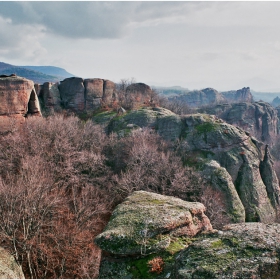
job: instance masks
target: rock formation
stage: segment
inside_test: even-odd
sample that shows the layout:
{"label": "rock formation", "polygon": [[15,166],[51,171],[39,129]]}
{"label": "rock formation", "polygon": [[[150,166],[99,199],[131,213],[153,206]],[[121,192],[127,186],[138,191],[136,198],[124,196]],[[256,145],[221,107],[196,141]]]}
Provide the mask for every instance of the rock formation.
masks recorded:
{"label": "rock formation", "polygon": [[147,254],[157,252],[169,246],[171,241],[168,235],[177,236],[186,235],[191,237],[202,231],[206,231],[212,229],[209,219],[204,214],[205,208],[202,203],[194,202],[187,202],[180,199],[161,195],[144,191],[136,191],[115,209],[108,224],[103,233],[97,236],[95,240],[96,244],[102,249],[113,254],[124,255]]}
{"label": "rock formation", "polygon": [[21,267],[17,264],[13,256],[8,252],[4,249],[0,247],[0,278],[3,279],[23,279],[25,278],[22,271]]}
{"label": "rock formation", "polygon": [[207,89],[191,91],[186,93],[182,95],[171,97],[168,99],[179,101],[185,103],[191,107],[198,107],[210,104],[213,104],[218,103],[226,101],[225,100],[221,93],[220,93],[214,89],[210,88],[205,88]]}
{"label": "rock formation", "polygon": [[12,130],[15,125],[22,124],[27,116],[41,116],[41,112],[39,103],[33,82],[24,78],[13,75],[5,77],[0,77],[0,132],[3,133]]}
{"label": "rock formation", "polygon": [[102,102],[105,104],[110,104],[114,101],[115,95],[115,85],[112,81],[108,80],[100,79],[96,78],[92,79],[85,79],[74,77],[64,79],[64,80],[59,83],[50,83],[48,82],[44,83],[40,90],[39,96],[43,107],[47,112],[58,111],[62,109],[68,109],[76,113],[93,112],[102,106]]}
{"label": "rock formation", "polygon": [[241,89],[236,91],[221,92],[222,96],[224,97],[226,101],[231,103],[232,102],[253,102],[253,97],[252,95],[249,87],[245,87]]}
{"label": "rock formation", "polygon": [[279,106],[280,104],[280,99],[277,95],[276,99],[275,97],[271,103],[272,106],[275,107]]}
{"label": "rock formation", "polygon": [[118,116],[111,113],[103,113],[93,118],[100,123],[104,120],[103,124],[107,126],[108,133],[115,132],[122,136],[127,134],[133,129],[138,129],[146,127],[153,129],[164,138],[172,141],[180,139],[183,153],[191,160],[196,157],[196,163],[192,163],[213,188],[221,191],[225,194],[227,207],[227,211],[231,217],[232,222],[256,221],[267,222],[272,222],[276,220],[280,193],[278,181],[274,171],[273,165],[268,148],[262,149],[263,144],[243,130],[232,125],[226,123],[214,116],[203,114],[196,114],[183,116],[179,116],[166,109],[160,108],[148,108],[131,111]]}
{"label": "rock formation", "polygon": [[280,259],[278,253],[279,249],[280,233],[279,235],[280,225],[278,224],[247,223],[243,224],[227,225],[224,230],[212,235],[205,236],[192,243],[187,249],[181,251],[175,264],[174,278],[181,278],[190,279],[194,278],[231,279],[235,278],[244,279],[261,279],[279,279],[280,275]]}
{"label": "rock formation", "polygon": [[253,97],[250,91],[249,87],[235,91],[223,92],[219,92],[216,90],[211,88],[207,88],[202,90],[196,90],[187,92],[181,95],[174,96],[167,98],[170,100],[174,100],[182,102],[187,104],[188,106],[197,108],[198,107],[214,104],[224,103],[227,102],[231,103],[238,102],[253,102]]}
{"label": "rock formation", "polygon": [[[137,256],[139,257],[148,255],[158,253],[164,250],[171,250],[174,245],[174,240],[179,240],[182,235],[192,237],[203,231],[204,232],[211,231],[212,227],[209,220],[204,214],[205,208],[201,203],[197,203],[187,202],[180,199],[143,191],[136,191],[115,209],[108,224],[103,232],[95,238],[95,243],[102,249],[115,258],[124,256],[129,259]],[[101,269],[101,279],[105,274],[107,278],[112,272],[105,263]],[[115,275],[111,275],[115,278],[120,278]]]}
{"label": "rock formation", "polygon": [[280,279],[280,258],[279,254],[280,246],[280,224],[249,223],[231,224],[227,225],[221,230],[213,230],[208,219],[203,212],[205,207],[198,203],[190,203],[171,197],[140,191],[135,192],[116,208],[105,230],[94,240],[100,248],[104,250],[99,273],[99,278],[103,279],[146,278],[162,279],[166,278],[177,279],[201,279],[205,278],[218,279],[232,279],[273,278]]}
{"label": "rock formation", "polygon": [[268,143],[273,143],[276,137],[279,133],[279,120],[277,115],[277,111],[272,106],[265,102],[259,102],[249,103],[242,102],[244,103],[226,104],[220,104],[205,108],[202,108],[197,111],[208,114],[215,115],[222,119],[228,123],[239,127],[247,131],[261,141]]}

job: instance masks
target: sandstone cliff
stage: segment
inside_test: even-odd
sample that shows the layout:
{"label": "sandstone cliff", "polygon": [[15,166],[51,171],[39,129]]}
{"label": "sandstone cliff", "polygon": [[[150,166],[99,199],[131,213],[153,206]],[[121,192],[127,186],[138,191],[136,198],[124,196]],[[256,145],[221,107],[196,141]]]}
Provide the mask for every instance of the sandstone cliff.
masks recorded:
{"label": "sandstone cliff", "polygon": [[3,133],[11,130],[15,127],[13,126],[23,123],[27,116],[41,116],[41,112],[39,103],[37,95],[32,81],[13,75],[10,76],[4,76],[0,77],[0,132]]}
{"label": "sandstone cliff", "polygon": [[268,143],[273,143],[276,137],[279,133],[279,120],[277,114],[277,110],[275,109],[269,104],[265,102],[255,102],[253,103],[243,102],[241,103],[228,104],[223,104],[215,105],[210,107],[204,108],[198,110],[199,112],[208,114],[215,115],[222,119],[228,123],[239,127],[247,131],[261,141]]}
{"label": "sandstone cliff", "polygon": [[134,110],[120,115],[109,113],[102,113],[94,118],[95,121],[107,120],[102,123],[107,127],[108,133],[115,132],[121,136],[125,135],[134,129],[140,129],[146,127],[156,130],[164,139],[174,141],[180,139],[182,152],[189,159],[189,163],[197,168],[205,179],[208,180],[213,188],[223,192],[225,195],[228,213],[231,217],[232,222],[257,221],[268,222],[272,222],[276,220],[279,206],[279,184],[273,168],[273,162],[270,157],[268,148],[263,147],[263,144],[243,130],[232,125],[226,123],[214,116],[203,114],[196,114],[183,116],[179,116],[166,109],[160,108],[144,108],[146,109]]}
{"label": "sandstone cliff", "polygon": [[107,104],[111,104],[114,99],[115,89],[115,85],[112,81],[101,79],[96,78],[92,79],[84,79],[76,77],[67,78],[59,83],[51,83],[47,82],[43,84],[38,93],[39,97],[40,97],[43,108],[46,109],[47,113],[60,111],[62,109],[68,109],[74,112],[79,113],[88,112],[92,112],[96,110],[101,106],[102,102]]}

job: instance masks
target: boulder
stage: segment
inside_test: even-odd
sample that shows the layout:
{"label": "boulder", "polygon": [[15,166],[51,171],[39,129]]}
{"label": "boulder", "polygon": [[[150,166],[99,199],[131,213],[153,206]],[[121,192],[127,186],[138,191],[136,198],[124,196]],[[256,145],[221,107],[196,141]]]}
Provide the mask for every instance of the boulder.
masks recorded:
{"label": "boulder", "polygon": [[202,203],[194,202],[187,202],[180,199],[143,191],[136,191],[131,195],[113,211],[112,215],[108,224],[103,232],[95,238],[95,243],[103,250],[112,254],[123,255],[144,255],[160,251],[166,248],[170,245],[170,236],[180,236],[185,235],[191,237],[202,231],[207,231],[212,229],[209,219],[204,214],[205,208]]}
{"label": "boulder", "polygon": [[0,247],[0,278],[3,279],[22,279],[26,278],[24,276],[21,268],[17,263],[12,255],[4,249]]}
{"label": "boulder", "polygon": [[73,77],[71,78],[67,78],[62,81],[59,85],[58,87],[60,94],[61,102],[63,107],[71,110],[78,113],[83,112],[85,108],[85,90],[82,78]]}
{"label": "boulder", "polygon": [[135,92],[139,92],[143,94],[146,94],[151,92],[151,87],[144,83],[134,83],[130,85],[126,88],[126,92],[135,93]]}

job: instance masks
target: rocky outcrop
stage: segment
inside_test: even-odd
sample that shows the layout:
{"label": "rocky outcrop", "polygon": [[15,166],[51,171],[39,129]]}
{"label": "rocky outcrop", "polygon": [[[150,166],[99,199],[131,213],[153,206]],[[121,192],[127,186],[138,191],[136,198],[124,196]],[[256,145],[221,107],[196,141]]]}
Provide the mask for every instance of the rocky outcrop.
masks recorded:
{"label": "rocky outcrop", "polygon": [[22,271],[21,267],[17,264],[13,256],[8,252],[4,249],[0,247],[0,278],[3,279],[23,279],[25,278]]}
{"label": "rocky outcrop", "polygon": [[137,92],[141,92],[143,94],[151,92],[151,87],[144,83],[134,83],[130,85],[126,88],[126,92],[134,93]]}
{"label": "rocky outcrop", "polygon": [[[211,115],[195,114],[183,118],[187,126],[185,132],[186,136],[185,139],[187,147],[185,152],[190,153],[194,151],[200,151],[202,157],[215,160],[223,167],[224,167],[231,177],[237,191],[239,197],[245,209],[246,221],[253,221],[272,222],[276,220],[276,210],[273,206],[269,198],[265,183],[262,179],[260,165],[263,159],[263,155],[260,148],[262,144],[254,138],[249,136],[246,132],[234,126],[230,125]],[[278,181],[272,168],[269,178],[278,186]],[[279,198],[280,191],[277,187],[275,195]]]}
{"label": "rocky outcrop", "polygon": [[233,224],[226,225],[222,230],[213,230],[207,217],[203,214],[204,208],[202,204],[193,204],[173,198],[144,192],[135,192],[117,207],[103,233],[96,237],[95,242],[104,250],[99,271],[99,278],[112,279],[162,279],[166,278],[177,279],[246,279],[279,279],[280,275],[280,224],[247,223]]}
{"label": "rocky outcrop", "polygon": [[204,214],[205,208],[202,203],[194,202],[187,202],[180,199],[143,191],[136,191],[115,209],[108,224],[103,232],[95,238],[95,243],[103,250],[112,254],[123,255],[144,255],[160,251],[170,245],[170,236],[179,236],[186,235],[191,237],[202,231],[212,230],[210,222],[206,215]]}
{"label": "rocky outcrop", "polygon": [[[143,108],[145,109],[134,110],[128,113],[125,113],[121,116],[110,119],[107,127],[108,133],[116,132],[120,135],[124,135],[130,131],[131,129],[147,127],[158,131],[158,133],[166,139],[170,140],[174,140],[179,138],[182,131],[183,125],[180,117],[172,112],[166,109],[162,108]],[[95,118],[93,118],[94,121],[99,118],[98,114]]]}
{"label": "rocky outcrop", "polygon": [[125,135],[134,129],[139,129],[147,127],[153,129],[165,139],[173,141],[180,139],[182,150],[191,165],[195,167],[214,189],[221,191],[226,199],[227,210],[232,222],[256,221],[267,222],[272,222],[276,220],[280,194],[279,185],[273,166],[268,149],[264,149],[263,144],[242,129],[229,124],[214,116],[203,114],[196,114],[183,116],[179,116],[166,109],[160,108],[147,108],[128,112],[120,115],[109,113],[105,113],[95,116],[94,120],[98,120],[101,123],[100,119],[107,119],[103,124],[107,126],[108,133],[115,132],[121,136]]}
{"label": "rocky outcrop", "polygon": [[225,100],[221,93],[220,93],[214,89],[210,88],[205,88],[207,89],[191,91],[179,96],[170,97],[169,100],[174,100],[179,101],[185,103],[191,107],[198,107],[206,105],[224,102]]}
{"label": "rocky outcrop", "polygon": [[278,107],[280,104],[280,99],[277,95],[276,99],[275,97],[271,103],[272,106],[274,107]]}
{"label": "rocky outcrop", "polygon": [[242,279],[278,279],[280,276],[280,269],[279,246],[280,236],[279,232],[280,228],[279,224],[246,223],[242,224],[228,225],[221,231],[215,234],[203,237],[194,242],[186,249],[181,251],[176,262],[174,274],[174,278],[181,278],[190,279],[194,278],[231,279],[235,278]]}
{"label": "rocky outcrop", "polygon": [[190,91],[180,95],[169,97],[168,99],[173,101],[175,100],[187,104],[188,106],[196,108],[213,104],[218,104],[228,102],[228,103],[243,102],[253,102],[253,97],[248,86],[246,89],[245,87],[241,89],[236,91],[223,92],[219,92],[212,88],[207,88],[202,90],[198,90]]}
{"label": "rocky outcrop", "polygon": [[276,137],[279,133],[279,120],[277,115],[277,111],[272,106],[265,102],[255,102],[253,103],[249,103],[221,104],[213,106],[206,108],[200,109],[199,112],[204,113],[215,115],[222,119],[228,123],[239,127],[249,132],[258,139],[266,143],[273,143]]}
{"label": "rocky outcrop", "polygon": [[68,109],[73,112],[80,113],[89,112],[93,112],[101,107],[102,103],[106,104],[110,104],[116,99],[115,92],[115,83],[109,80],[100,79],[96,78],[92,79],[85,79],[75,77],[65,79],[59,83],[44,83],[39,92],[39,95],[43,108],[48,112],[46,113],[59,111],[62,109]]}
{"label": "rocky outcrop", "polygon": [[101,79],[85,79],[84,81],[85,93],[86,111],[96,110],[97,109],[101,106],[101,102],[103,95],[103,91],[104,81]]}
{"label": "rocky outcrop", "polygon": [[60,83],[58,87],[59,89],[61,101],[62,106],[75,112],[80,112],[84,111],[85,107],[85,90],[82,78],[72,77],[73,78],[68,78],[64,80]]}
{"label": "rocky outcrop", "polygon": [[101,278],[121,278],[122,272],[117,276],[112,269],[109,268],[111,263],[109,259],[122,259],[124,262],[129,261],[133,258],[139,258],[165,251],[174,250],[174,240],[180,240],[181,235],[189,238],[199,234],[197,233],[211,231],[212,227],[209,220],[204,214],[205,208],[201,203],[186,202],[180,199],[143,191],[136,191],[115,209],[108,224],[103,232],[95,238],[95,243],[110,256],[108,261],[104,260],[99,273]]}
{"label": "rocky outcrop", "polygon": [[252,95],[249,87],[245,87],[241,89],[236,91],[221,92],[222,96],[226,99],[225,100],[231,103],[232,102],[253,102],[253,95]]}
{"label": "rocky outcrop", "polygon": [[[61,103],[60,94],[58,87],[58,83],[53,83],[48,82],[44,83],[40,91],[40,95],[42,100],[42,104],[44,105],[44,109],[45,109],[47,113],[51,113],[59,111],[61,107]],[[42,93],[43,91],[43,95]]]}
{"label": "rocky outcrop", "polygon": [[2,77],[0,79],[0,132],[4,133],[11,130],[14,125],[22,124],[27,116],[41,116],[41,112],[39,103],[37,95],[32,81],[13,75],[14,76]]}

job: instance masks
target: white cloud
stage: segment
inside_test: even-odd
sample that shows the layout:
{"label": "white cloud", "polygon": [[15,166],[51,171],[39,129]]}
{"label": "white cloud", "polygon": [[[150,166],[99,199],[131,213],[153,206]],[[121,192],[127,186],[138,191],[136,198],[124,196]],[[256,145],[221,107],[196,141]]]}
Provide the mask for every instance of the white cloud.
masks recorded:
{"label": "white cloud", "polygon": [[39,39],[44,36],[44,27],[36,25],[32,26],[23,24],[17,25],[12,24],[11,20],[0,17],[0,55],[5,57],[11,61],[14,61],[18,59],[26,59],[35,60],[39,57],[47,53],[46,49],[40,44]]}

